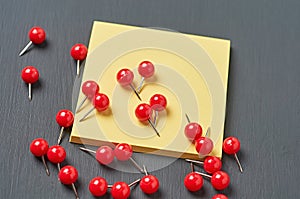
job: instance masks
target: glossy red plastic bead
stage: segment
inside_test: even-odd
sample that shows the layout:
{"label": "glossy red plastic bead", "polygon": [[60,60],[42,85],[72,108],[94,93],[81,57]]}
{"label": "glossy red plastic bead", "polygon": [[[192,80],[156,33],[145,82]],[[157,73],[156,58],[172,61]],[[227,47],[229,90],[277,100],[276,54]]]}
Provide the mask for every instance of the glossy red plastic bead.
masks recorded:
{"label": "glossy red plastic bead", "polygon": [[166,108],[167,104],[167,100],[166,97],[160,94],[157,94],[153,95],[150,99],[150,105],[153,110],[158,111],[162,111]]}
{"label": "glossy red plastic bead", "polygon": [[118,82],[119,82],[119,84],[123,86],[127,86],[131,84],[134,78],[134,75],[132,71],[126,68],[122,69],[118,72],[116,77]]}
{"label": "glossy red plastic bead", "polygon": [[84,95],[90,99],[92,99],[96,93],[98,93],[100,89],[99,85],[94,81],[90,80],[86,81],[85,81],[82,86],[82,91]]}
{"label": "glossy red plastic bead", "polygon": [[138,71],[141,76],[145,78],[149,78],[150,77],[154,74],[155,70],[154,65],[149,61],[144,61],[140,63],[138,67]]}
{"label": "glossy red plastic bead", "polygon": [[145,103],[141,103],[143,104],[139,104],[135,110],[135,114],[139,121],[146,121],[151,118],[150,117],[152,111],[151,106]]}
{"label": "glossy red plastic bead", "polygon": [[35,44],[40,44],[44,42],[46,38],[46,34],[44,30],[45,29],[40,28],[42,27],[34,26],[36,27],[32,27],[28,33],[29,39]]}
{"label": "glossy red plastic bead", "polygon": [[47,154],[48,160],[53,163],[56,163],[54,164],[60,163],[64,161],[66,157],[66,152],[64,148],[62,146],[58,145],[53,145],[55,146],[52,146],[48,149]]}
{"label": "glossy red plastic bead", "polygon": [[108,96],[102,93],[96,93],[93,99],[93,104],[96,109],[101,112],[106,110],[109,106],[110,101],[109,100]]}
{"label": "glossy red plastic bead", "polygon": [[203,168],[204,166],[204,169],[207,173],[212,174],[217,171],[221,170],[222,164],[221,160],[217,157],[213,156],[209,156],[205,158]]}
{"label": "glossy red plastic bead", "polygon": [[237,153],[240,149],[240,141],[235,137],[231,137],[233,136],[226,138],[223,143],[223,151],[226,153],[231,155]]}
{"label": "glossy red plastic bead", "polygon": [[29,83],[31,84],[36,82],[37,80],[38,82],[39,77],[39,73],[37,69],[33,66],[27,66],[24,68],[23,69],[21,73],[21,76],[24,82]]}
{"label": "glossy red plastic bead", "polygon": [[198,139],[202,136],[202,132],[203,132],[202,128],[199,123],[194,122],[190,122],[192,123],[188,123],[185,127],[185,135],[189,140],[193,142]]}
{"label": "glossy red plastic bead", "polygon": [[61,170],[59,172],[58,176],[60,181],[64,184],[69,185],[76,182],[76,181],[78,177],[78,172],[76,168],[72,166],[68,165],[61,168]]}
{"label": "glossy red plastic bead", "polygon": [[70,51],[71,57],[72,55],[73,59],[82,61],[83,60],[86,58],[88,51],[87,47],[83,44],[80,43],[76,44],[73,46],[72,47]]}
{"label": "glossy red plastic bead", "polygon": [[120,143],[115,147],[114,152],[114,154],[117,159],[121,161],[125,161],[129,159],[132,155],[133,152],[132,147],[132,146],[126,143]]}
{"label": "glossy red plastic bead", "polygon": [[147,194],[151,194],[155,193],[159,189],[159,185],[160,185],[159,181],[155,176],[151,175],[147,175],[143,177],[140,182],[140,187],[143,192]]}
{"label": "glossy red plastic bead", "polygon": [[108,188],[108,184],[106,180],[104,178],[100,177],[96,177],[92,179],[89,183],[89,189],[92,195],[98,197],[102,196],[106,194]]}
{"label": "glossy red plastic bead", "polygon": [[38,139],[34,139],[31,143],[30,146],[30,150],[33,155],[37,157],[40,157],[46,154],[48,150],[49,146],[47,141],[45,139],[41,138],[36,138]]}
{"label": "glossy red plastic bead", "polygon": [[223,194],[217,194],[213,196],[212,199],[228,199],[228,197]]}
{"label": "glossy red plastic bead", "polygon": [[96,152],[96,160],[100,163],[106,165],[110,164],[114,159],[114,152],[112,148],[108,146],[102,146],[98,148]]}
{"label": "glossy red plastic bead", "polygon": [[200,137],[199,139],[195,140],[195,146],[196,150],[199,154],[200,157],[207,156],[213,149],[213,143],[211,139],[207,137]]}
{"label": "glossy red plastic bead", "polygon": [[187,174],[184,180],[184,184],[186,188],[190,191],[194,192],[200,190],[202,188],[203,184],[203,177],[199,174],[195,172],[190,172],[192,173]]}
{"label": "glossy red plastic bead", "polygon": [[127,199],[130,195],[130,188],[127,183],[123,182],[118,182],[114,183],[111,189],[111,194],[114,199]]}
{"label": "glossy red plastic bead", "polygon": [[71,126],[73,124],[74,120],[74,116],[72,112],[68,110],[64,109],[62,110],[61,110],[57,113],[56,118],[57,123],[61,126],[66,128]]}
{"label": "glossy red plastic bead", "polygon": [[223,190],[229,186],[230,182],[230,178],[229,176],[226,172],[222,171],[217,171],[212,175],[211,179],[211,183],[213,187],[217,190]]}

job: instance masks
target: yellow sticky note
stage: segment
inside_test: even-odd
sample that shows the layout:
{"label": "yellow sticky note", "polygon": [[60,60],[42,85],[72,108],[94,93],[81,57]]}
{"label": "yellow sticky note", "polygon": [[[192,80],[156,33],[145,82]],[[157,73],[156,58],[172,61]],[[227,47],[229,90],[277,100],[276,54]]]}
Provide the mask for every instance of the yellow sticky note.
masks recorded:
{"label": "yellow sticky note", "polygon": [[[99,146],[110,143],[127,143],[132,145],[134,151],[183,158],[199,159],[198,155],[193,144],[185,137],[184,130],[187,123],[185,116],[186,113],[191,120],[199,123],[202,127],[204,135],[208,128],[212,128],[209,136],[214,143],[214,148],[210,155],[221,157],[225,115],[230,46],[230,41],[226,40],[154,29],[95,21],[93,25],[89,46],[89,51],[84,70],[82,81],[95,80],[100,86],[100,92],[106,94],[110,99],[110,106],[108,110],[103,112],[93,111],[84,121],[79,122],[85,113],[93,107],[91,103],[86,102],[79,112],[75,114],[75,119],[70,138],[71,142],[87,144]],[[135,115],[135,109],[139,103],[149,103],[149,99],[156,93],[164,95],[168,101],[166,110],[159,113],[156,127],[162,137],[158,137],[149,124],[139,122]],[[123,68],[131,69],[135,76],[132,86],[137,87],[142,79],[137,69],[140,62],[146,60],[151,61],[155,67],[155,72],[154,76],[146,79],[140,94],[142,101],[139,100],[131,89],[118,84],[116,77],[117,72]],[[77,105],[86,97],[80,92]]]}

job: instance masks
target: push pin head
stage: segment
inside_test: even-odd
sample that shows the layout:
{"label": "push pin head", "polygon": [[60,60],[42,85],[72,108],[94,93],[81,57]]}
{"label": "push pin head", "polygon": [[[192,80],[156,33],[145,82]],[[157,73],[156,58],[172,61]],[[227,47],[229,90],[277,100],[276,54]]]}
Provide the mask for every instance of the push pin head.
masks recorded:
{"label": "push pin head", "polygon": [[243,169],[237,155],[237,153],[240,149],[240,141],[235,137],[231,136],[231,137],[226,138],[223,143],[223,147],[222,147],[224,152],[230,155],[234,155],[234,157],[239,167],[241,173],[242,171],[243,173]]}
{"label": "push pin head", "polygon": [[205,158],[203,166],[204,170],[208,173],[211,174],[215,173],[215,172],[220,170],[222,166],[222,162],[221,161],[218,157],[213,156],[209,156]]}
{"label": "push pin head", "polygon": [[74,116],[72,112],[68,110],[64,109],[58,112],[56,116],[56,120],[59,126],[61,126],[61,129],[58,140],[58,144],[59,146],[62,136],[62,135],[64,128],[68,128],[69,127],[73,124],[74,120]]}
{"label": "push pin head", "polygon": [[145,78],[149,78],[149,77],[153,76],[153,75],[155,71],[154,64],[153,66],[152,62],[148,61],[144,61],[140,63],[138,67],[138,72],[141,76]]}
{"label": "push pin head", "polygon": [[72,185],[72,187],[76,197],[76,199],[79,199],[78,194],[76,188],[74,184],[77,181],[78,177],[78,172],[76,168],[72,166],[68,165],[66,166],[65,166],[59,171],[58,176],[61,183],[67,185]]}
{"label": "push pin head", "polygon": [[143,192],[147,194],[151,194],[155,193],[159,189],[159,185],[160,185],[159,181],[155,176],[148,174],[147,170],[146,169],[144,165],[144,170],[146,175],[141,179],[140,183],[140,187]]}
{"label": "push pin head", "polygon": [[217,194],[213,196],[212,199],[228,199],[228,197],[223,194]]}
{"label": "push pin head", "polygon": [[57,164],[58,170],[60,170],[60,163],[61,163],[65,160],[66,156],[66,152],[64,148],[63,147],[58,145],[54,145],[49,148],[47,153],[47,157],[49,161],[55,164]]}
{"label": "push pin head", "polygon": [[85,81],[82,86],[82,91],[83,93],[86,97],[82,100],[77,109],[76,112],[78,112],[84,103],[87,99],[92,100],[94,98],[95,94],[99,92],[100,88],[98,84],[94,81],[90,80],[86,81]]}
{"label": "push pin head", "polygon": [[98,148],[96,152],[96,159],[100,164],[107,165],[111,163],[114,159],[114,152],[112,148],[108,146],[102,146]]}
{"label": "push pin head", "polygon": [[115,147],[114,152],[114,153],[117,159],[121,161],[126,161],[131,158],[133,151],[131,145],[130,145],[126,143],[120,143]]}
{"label": "push pin head", "polygon": [[131,88],[134,92],[140,101],[141,99],[141,98],[136,90],[132,84],[134,77],[134,73],[130,70],[126,68],[119,70],[116,77],[118,82],[121,86],[130,86]]}
{"label": "push pin head", "polygon": [[206,137],[200,137],[199,139],[195,140],[195,146],[196,150],[199,154],[200,159],[201,158],[206,156],[213,150],[214,144],[213,146],[213,142],[210,138]]}
{"label": "push pin head", "polygon": [[187,189],[192,192],[195,192],[201,189],[203,185],[203,179],[201,175],[195,172],[190,172],[192,173],[187,174],[184,180],[184,184]]}
{"label": "push pin head", "polygon": [[137,106],[135,110],[135,114],[139,121],[143,122],[149,120],[151,115],[152,110],[150,105],[145,103],[142,103]]}
{"label": "push pin head", "polygon": [[167,105],[167,101],[166,97],[160,94],[157,94],[153,95],[150,99],[150,105],[153,110],[157,111],[161,111],[165,110],[165,109]]}
{"label": "push pin head", "polygon": [[228,187],[230,183],[230,179],[229,175],[225,172],[221,171],[218,171],[214,173],[211,178],[211,183],[213,187],[217,190],[223,190]]}
{"label": "push pin head", "polygon": [[96,197],[100,197],[106,194],[108,188],[108,184],[106,180],[104,178],[100,177],[96,177],[92,179],[89,183],[89,189],[92,195]]}
{"label": "push pin head", "polygon": [[139,182],[140,182],[140,179],[139,179],[137,180],[136,180],[128,185],[127,183],[123,182],[118,182],[114,183],[111,189],[111,194],[114,199],[127,199],[130,195],[130,187],[133,186]]}
{"label": "push pin head", "polygon": [[39,73],[37,69],[33,66],[27,66],[24,68],[23,69],[21,73],[21,76],[24,82],[27,83],[28,83],[29,92],[28,93],[29,100],[33,99],[32,98],[31,91],[31,85],[36,82],[38,81],[39,77]]}
{"label": "push pin head", "polygon": [[23,49],[20,53],[19,56],[22,56],[32,44],[37,44],[37,45],[42,43],[44,42],[46,38],[46,34],[44,30],[44,29],[40,28],[42,27],[34,26],[36,27],[32,27],[28,33],[29,38],[30,40],[29,42]]}
{"label": "push pin head", "polygon": [[202,128],[199,123],[194,122],[190,122],[192,123],[188,123],[185,127],[185,135],[189,140],[193,142],[198,139],[202,136]]}
{"label": "push pin head", "polygon": [[49,176],[50,174],[48,167],[45,161],[45,157],[44,157],[47,153],[49,147],[48,142],[44,139],[40,138],[36,138],[38,139],[33,140],[30,145],[30,150],[33,155],[37,157],[41,157],[45,168],[46,170],[47,175]]}
{"label": "push pin head", "polygon": [[77,75],[78,77],[80,72],[79,69],[80,65],[80,61],[82,61],[86,58],[88,51],[87,47],[84,45],[79,43],[72,46],[72,47],[70,51],[71,56],[77,61]]}

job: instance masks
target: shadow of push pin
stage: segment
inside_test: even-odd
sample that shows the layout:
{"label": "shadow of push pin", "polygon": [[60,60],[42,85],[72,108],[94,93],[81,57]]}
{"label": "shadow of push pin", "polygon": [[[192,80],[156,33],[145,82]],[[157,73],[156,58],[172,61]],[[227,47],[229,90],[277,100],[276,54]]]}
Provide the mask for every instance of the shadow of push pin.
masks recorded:
{"label": "shadow of push pin", "polygon": [[85,97],[81,102],[78,107],[76,111],[76,113],[80,110],[82,106],[87,99],[92,100],[94,98],[95,94],[99,92],[100,88],[98,84],[94,81],[90,80],[86,81],[82,84],[82,92],[85,96]]}
{"label": "shadow of push pin", "polygon": [[70,53],[74,60],[76,60],[77,64],[76,63],[77,68],[76,66],[76,73],[78,77],[80,73],[80,61],[82,61],[86,58],[88,51],[87,47],[85,45],[78,43],[71,47]]}
{"label": "shadow of push pin", "polygon": [[71,185],[73,190],[76,197],[76,199],[79,199],[78,193],[77,191],[74,183],[77,181],[78,177],[78,172],[76,168],[72,166],[69,165],[62,167],[58,174],[58,177],[61,183],[67,185]]}
{"label": "shadow of push pin", "polygon": [[234,157],[238,165],[240,172],[243,172],[243,169],[237,155],[237,153],[240,149],[240,141],[235,137],[231,136],[231,137],[226,138],[223,143],[223,147],[222,147],[224,152],[230,155],[234,155]]}
{"label": "shadow of push pin", "polygon": [[37,44],[37,45],[42,43],[44,42],[46,38],[46,34],[44,30],[44,29],[40,28],[42,27],[34,26],[36,27],[32,27],[28,33],[29,38],[30,40],[28,44],[27,44],[19,54],[19,56],[22,56],[28,49],[32,44]]}
{"label": "shadow of push pin", "polygon": [[141,97],[140,96],[132,84],[134,77],[134,75],[132,71],[128,69],[124,68],[125,69],[122,69],[118,72],[116,77],[118,82],[120,85],[125,87],[126,86],[130,86],[130,87],[134,92],[140,101],[141,101]]}
{"label": "shadow of push pin", "polygon": [[61,163],[65,160],[66,156],[66,152],[64,148],[62,146],[58,145],[54,145],[49,148],[47,152],[47,156],[48,160],[54,164],[57,164],[58,171],[60,171],[61,167],[60,169],[60,163]]}
{"label": "shadow of push pin", "polygon": [[109,100],[108,96],[102,93],[96,93],[94,96],[92,103],[93,101],[93,108],[92,108],[78,121],[81,122],[95,109],[100,112],[102,112],[108,109],[110,101]]}
{"label": "shadow of push pin", "polygon": [[213,176],[203,173],[199,172],[195,172],[205,177],[209,178],[213,187],[217,190],[223,190],[229,186],[230,182],[230,178],[228,174],[226,172],[222,171],[216,171],[216,172],[211,175]]}
{"label": "shadow of push pin", "polygon": [[148,174],[148,170],[147,172],[145,165],[143,165],[143,168],[145,175],[141,180],[140,183],[140,187],[143,192],[147,194],[151,194],[155,193],[159,189],[159,185],[160,185],[159,181],[155,176]]}
{"label": "shadow of push pin", "polygon": [[45,139],[39,138],[37,138],[32,141],[30,145],[30,150],[33,155],[37,157],[41,157],[42,161],[46,171],[46,173],[49,177],[50,173],[44,157],[47,153],[49,147],[48,143]]}
{"label": "shadow of push pin", "polygon": [[[128,184],[124,182],[118,182],[114,183],[111,187],[111,191],[110,191],[113,198],[118,199],[125,199],[129,198],[130,194],[130,187],[134,186],[135,185],[140,182],[140,179],[138,179],[133,182],[129,184]],[[108,187],[110,187],[109,185]]]}
{"label": "shadow of push pin", "polygon": [[145,103],[142,103],[137,106],[135,110],[135,114],[139,121],[143,122],[148,121],[148,122],[154,130],[158,137],[160,137],[160,135],[156,128],[154,124],[151,120],[150,118],[151,118],[152,109],[151,106]]}
{"label": "shadow of push pin", "polygon": [[149,61],[144,61],[140,63],[138,67],[138,72],[141,76],[142,78],[140,83],[137,89],[137,92],[140,93],[144,82],[146,78],[150,78],[154,74],[155,70],[154,65]]}
{"label": "shadow of push pin", "polygon": [[72,126],[72,125],[74,121],[74,116],[72,112],[68,110],[64,109],[62,110],[61,110],[57,113],[56,117],[56,121],[59,125],[60,127],[61,125],[61,128],[57,143],[59,145],[61,141],[64,129],[64,128],[68,128],[68,127]]}
{"label": "shadow of push pin", "polygon": [[33,66],[27,66],[24,68],[23,69],[21,73],[21,76],[24,82],[27,83],[28,83],[28,97],[31,102],[32,96],[32,87],[31,85],[36,82],[38,81],[39,77],[39,73],[37,69]]}

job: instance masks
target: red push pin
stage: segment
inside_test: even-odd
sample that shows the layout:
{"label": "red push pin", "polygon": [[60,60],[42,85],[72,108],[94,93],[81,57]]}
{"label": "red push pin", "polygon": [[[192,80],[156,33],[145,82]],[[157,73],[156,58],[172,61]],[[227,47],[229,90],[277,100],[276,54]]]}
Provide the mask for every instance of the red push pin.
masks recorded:
{"label": "red push pin", "polygon": [[135,89],[133,85],[132,84],[133,78],[134,80],[134,75],[132,71],[128,69],[124,68],[125,69],[122,69],[118,72],[116,77],[118,82],[121,86],[130,86],[131,88],[134,92],[140,101],[141,101],[141,98],[138,93]]}
{"label": "red push pin", "polygon": [[83,151],[88,152],[95,154],[95,157],[97,161],[101,164],[106,165],[110,164],[114,159],[114,152],[112,148],[108,146],[102,146],[98,148],[97,151],[96,151],[82,147],[78,147]]}
{"label": "red push pin", "polygon": [[155,126],[151,120],[150,118],[151,116],[152,111],[151,106],[145,103],[141,103],[143,104],[139,104],[135,110],[135,114],[139,121],[143,122],[148,121],[148,122],[154,130],[156,133],[159,138],[160,136],[160,135],[156,128],[155,127]]}
{"label": "red push pin", "polygon": [[203,165],[204,170],[208,173],[211,174],[212,174],[217,171],[221,170],[222,166],[222,162],[221,161],[218,157],[213,156],[209,156],[205,158],[204,162],[195,160],[188,159],[184,159],[188,162],[194,163],[196,164]]}
{"label": "red push pin", "polygon": [[19,56],[22,56],[32,44],[36,44],[37,45],[43,43],[45,41],[46,35],[45,31],[41,27],[35,26],[36,27],[32,27],[28,33],[29,38],[30,40],[29,42],[23,49],[19,54]]}
{"label": "red push pin", "polygon": [[160,94],[157,94],[153,95],[150,99],[150,104],[151,108],[155,111],[154,124],[156,126],[158,116],[158,112],[160,112],[166,109],[167,104],[167,100],[166,97]]}
{"label": "red push pin", "polygon": [[98,197],[100,197],[106,194],[107,192],[108,187],[108,183],[107,183],[106,179],[105,179],[101,177],[96,177],[92,179],[89,183],[89,190],[93,196]]}
{"label": "red push pin", "polygon": [[231,136],[231,137],[226,138],[223,143],[223,147],[222,147],[224,152],[230,155],[234,155],[234,157],[237,163],[241,173],[242,171],[243,173],[243,169],[236,153],[240,150],[240,141],[235,137]]}
{"label": "red push pin", "polygon": [[60,171],[61,167],[60,169],[60,163],[64,161],[66,157],[66,152],[64,148],[62,146],[58,145],[53,145],[55,146],[52,146],[48,149],[47,153],[47,157],[49,161],[55,164],[57,164],[58,171]]}
{"label": "red push pin", "polygon": [[194,171],[194,167],[193,163],[191,163],[191,167],[192,171],[191,173],[187,174],[184,180],[184,184],[187,189],[192,192],[194,192],[198,191],[202,188],[203,184],[203,179],[201,175]]}
{"label": "red push pin", "polygon": [[229,186],[230,182],[230,178],[228,174],[226,172],[222,171],[216,171],[211,177],[210,175],[203,173],[199,172],[195,172],[197,173],[208,178],[210,178],[212,186],[217,190],[223,190]]}
{"label": "red push pin", "polygon": [[33,66],[27,66],[24,68],[23,69],[21,73],[21,76],[24,82],[28,83],[28,97],[30,101],[32,99],[32,95],[31,86],[32,84],[38,81],[39,77],[39,73],[37,69]]}
{"label": "red push pin", "polygon": [[143,167],[145,175],[141,180],[140,183],[140,187],[143,192],[147,194],[151,194],[156,193],[159,188],[159,184],[160,186],[159,180],[155,176],[148,174],[147,170],[146,169],[145,165],[143,165]]}
{"label": "red push pin", "polygon": [[71,56],[77,61],[77,76],[79,76],[80,70],[80,61],[82,61],[86,58],[88,51],[87,47],[84,45],[79,43],[72,46],[72,47],[70,51]]}
{"label": "red push pin", "polygon": [[61,141],[64,129],[64,128],[68,128],[69,127],[73,124],[74,120],[74,116],[72,112],[68,110],[64,109],[62,110],[61,110],[57,113],[56,118],[57,123],[58,123],[60,127],[61,125],[61,128],[57,143],[59,145]]}
{"label": "red push pin", "polygon": [[82,86],[82,92],[86,97],[82,100],[77,109],[76,112],[77,113],[80,109],[84,103],[87,99],[92,100],[96,93],[98,93],[100,89],[99,85],[94,81],[90,80],[86,81],[85,81]]}
{"label": "red push pin", "polygon": [[62,167],[58,174],[59,180],[60,180],[62,184],[68,185],[72,185],[72,187],[76,197],[76,199],[79,199],[78,193],[77,191],[74,183],[77,181],[78,177],[78,172],[76,168],[72,166],[69,165]]}
{"label": "red push pin", "polygon": [[144,61],[140,63],[138,67],[138,72],[142,77],[140,84],[137,90],[137,91],[139,94],[141,90],[144,82],[146,78],[150,78],[154,74],[155,70],[154,65],[153,66],[152,62],[148,61]]}
{"label": "red push pin", "polygon": [[187,119],[188,123],[185,127],[185,135],[189,140],[193,142],[198,139],[202,136],[202,129],[201,125],[195,122],[191,122],[187,114],[185,114]]}
{"label": "red push pin", "polygon": [[138,179],[128,185],[127,183],[123,182],[117,182],[112,185],[111,190],[111,194],[114,199],[127,199],[130,195],[130,187],[136,185],[139,181],[140,183],[140,179]]}
{"label": "red push pin", "polygon": [[206,156],[211,153],[211,150],[212,152],[214,146],[213,142],[210,138],[201,136],[199,139],[195,140],[195,146],[196,150],[199,154],[199,157],[202,158]]}
{"label": "red push pin", "polygon": [[33,155],[37,157],[41,157],[42,159],[43,164],[45,168],[47,174],[49,177],[50,173],[44,157],[47,152],[49,147],[48,143],[45,139],[39,138],[37,138],[32,141],[30,145],[30,150]]}
{"label": "red push pin", "polygon": [[212,199],[228,199],[228,197],[223,194],[217,194],[213,196]]}
{"label": "red push pin", "polygon": [[116,158],[120,161],[125,161],[130,160],[137,169],[142,173],[146,172],[145,171],[145,170],[141,168],[137,162],[132,158],[132,152],[133,154],[132,146],[126,143],[120,143],[115,147],[114,152],[114,154]]}
{"label": "red push pin", "polygon": [[109,100],[108,96],[102,93],[96,93],[94,96],[93,101],[93,105],[94,107],[87,112],[79,121],[80,122],[82,121],[95,109],[100,112],[102,112],[108,109],[110,101]]}

